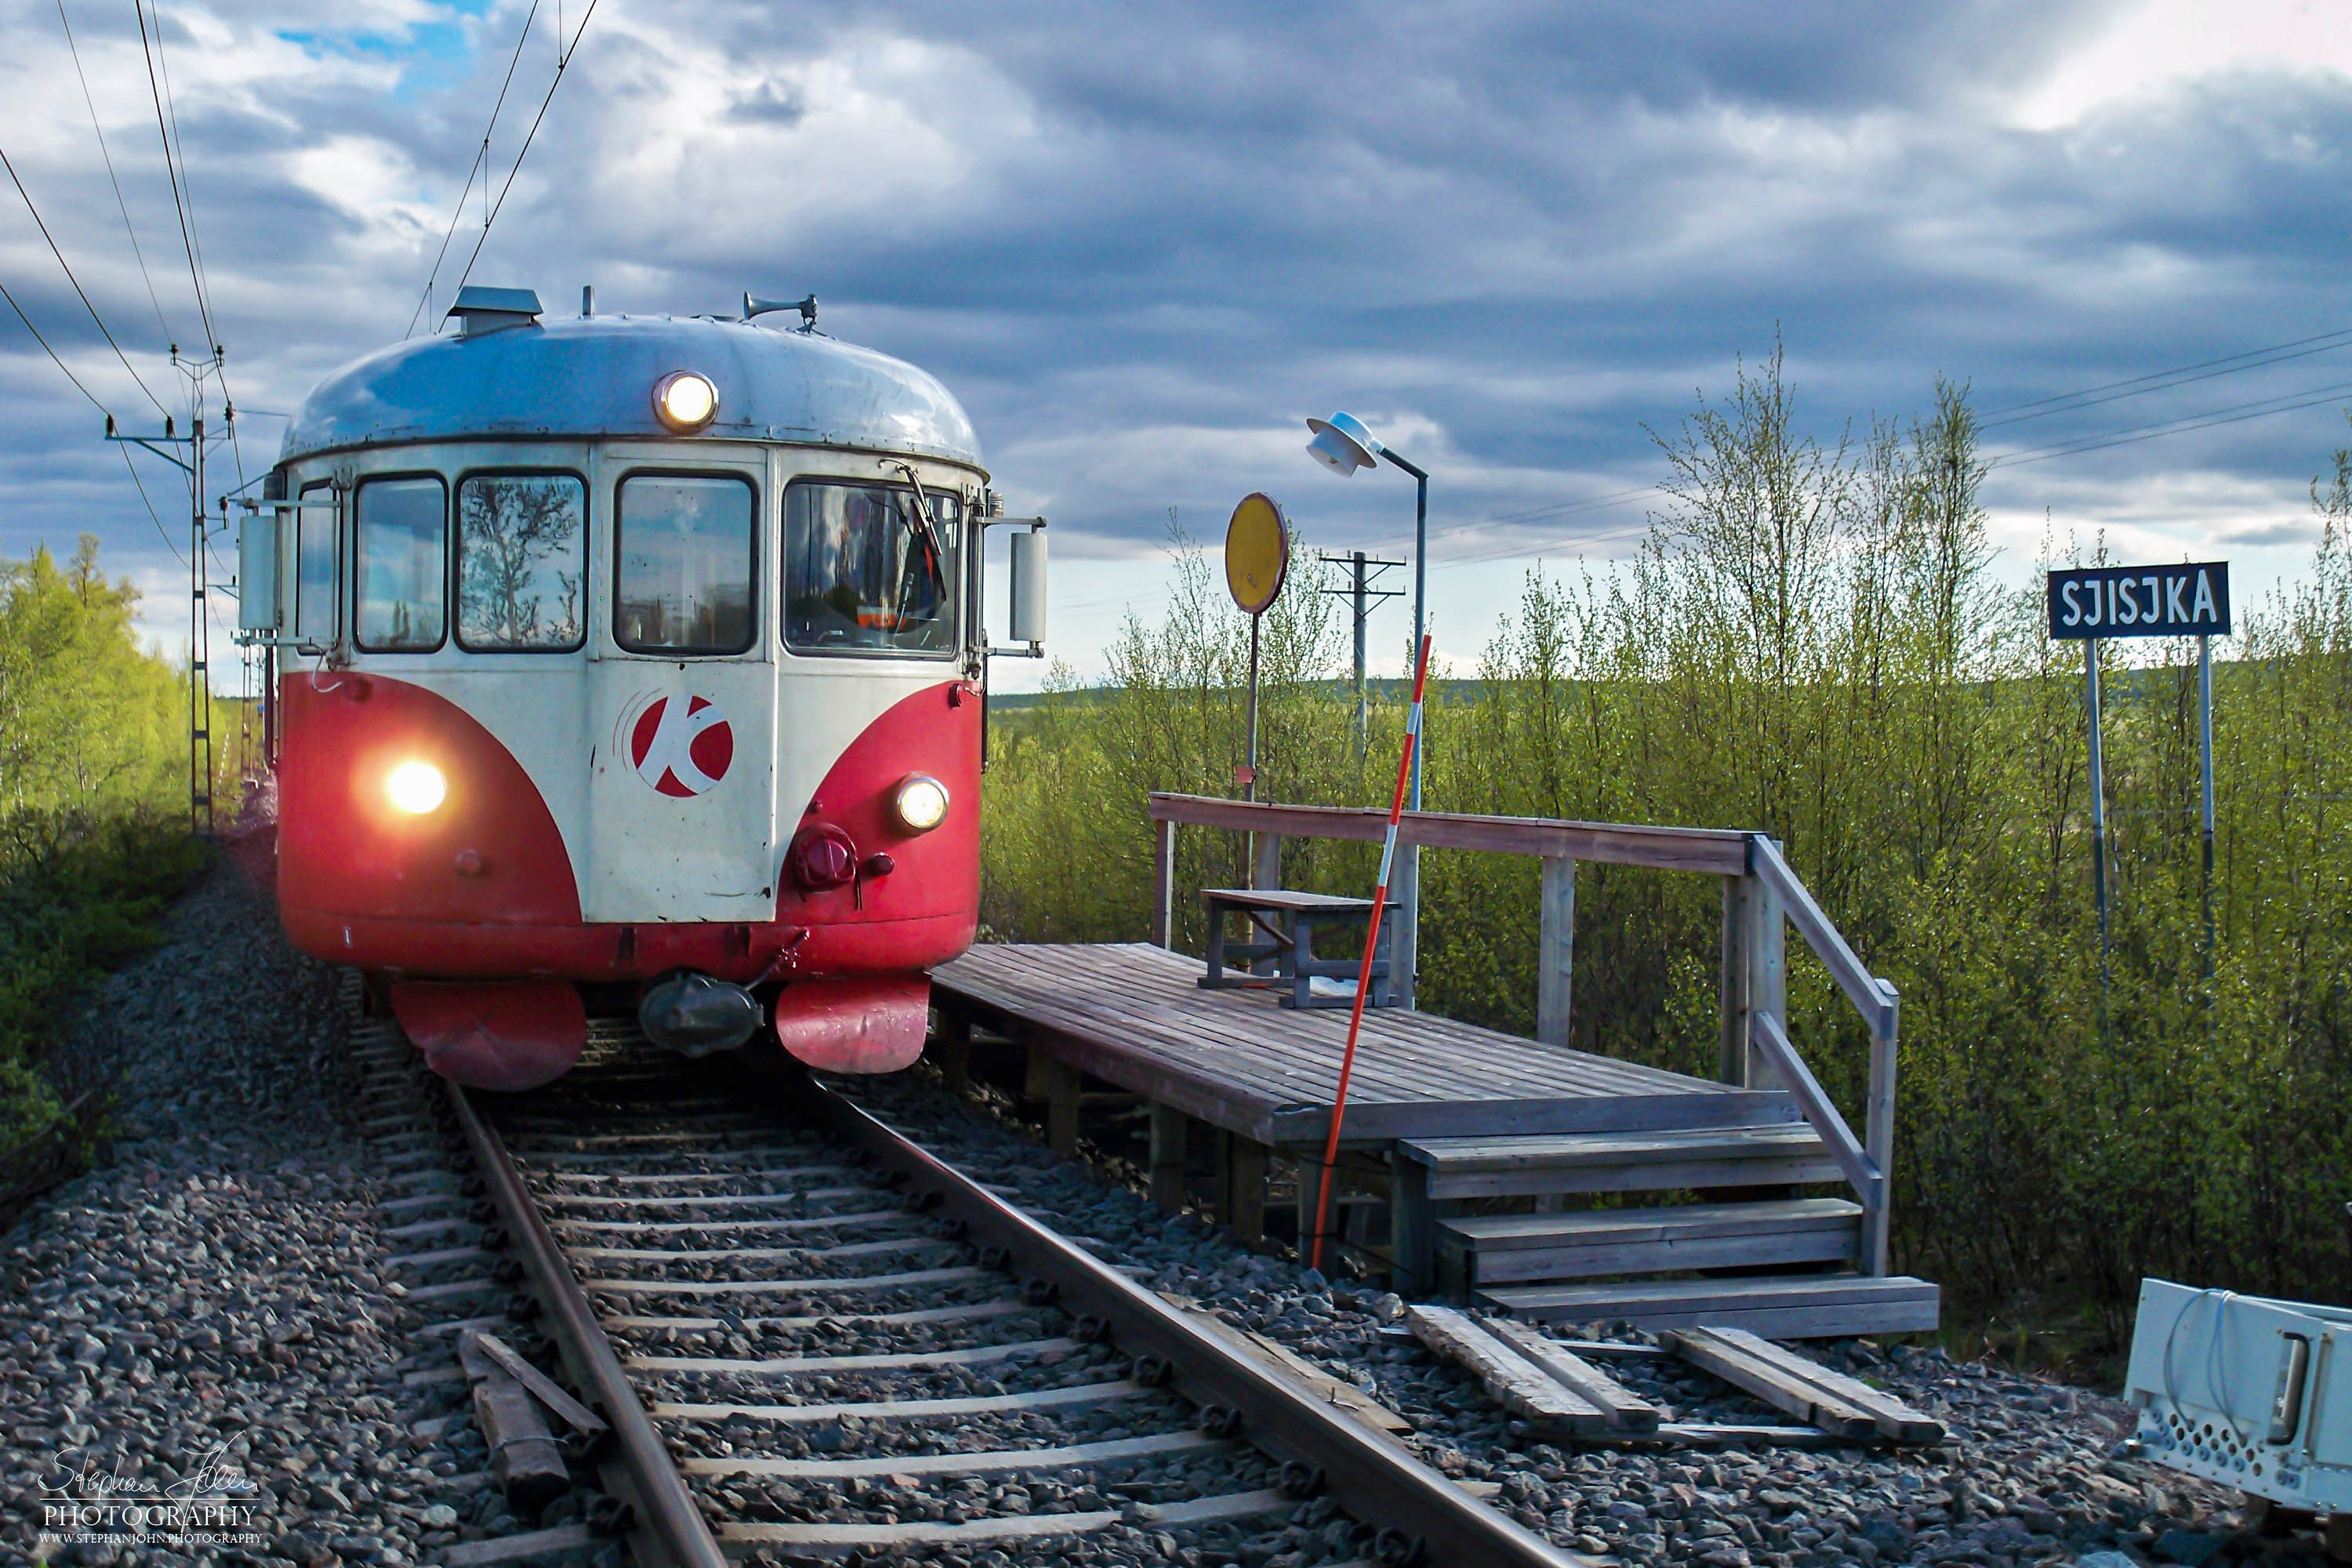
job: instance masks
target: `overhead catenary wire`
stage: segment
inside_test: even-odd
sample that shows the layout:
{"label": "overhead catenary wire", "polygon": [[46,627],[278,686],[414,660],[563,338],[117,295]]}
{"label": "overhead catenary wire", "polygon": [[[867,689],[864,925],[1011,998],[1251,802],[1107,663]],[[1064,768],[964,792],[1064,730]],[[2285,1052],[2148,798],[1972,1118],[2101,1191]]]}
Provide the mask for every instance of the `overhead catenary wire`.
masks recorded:
{"label": "overhead catenary wire", "polygon": [[137,488],[149,516],[167,550],[184,569],[188,565],[187,558],[179,551],[161,520],[130,455],[127,444],[119,444],[118,447],[129,473]]}
{"label": "overhead catenary wire", "polygon": [[[472,188],[476,172],[481,173],[486,198],[488,185],[488,159],[492,137],[534,20],[541,0],[533,0],[516,44],[476,155],[453,209],[452,216],[403,341],[412,337],[430,301],[433,289]],[[562,68],[560,13],[556,31],[559,48],[558,75]]]}
{"label": "overhead catenary wire", "polygon": [[496,201],[486,217],[484,226],[457,285],[462,289],[480,255],[495,222],[534,141],[539,129],[594,13],[598,0],[590,0],[570,44],[559,58],[556,69]]}
{"label": "overhead catenary wire", "polygon": [[173,336],[160,306],[160,299],[138,239],[110,155],[67,14],[62,0],[57,0],[58,11],[85,100],[129,239],[152,306],[160,331],[167,342]]}
{"label": "overhead catenary wire", "polygon": [[50,359],[91,405],[110,420],[114,417],[111,412],[87,386],[58,354],[4,284],[0,284],[0,300],[4,300]]}
{"label": "overhead catenary wire", "polygon": [[175,147],[176,105],[166,110],[168,68],[159,79],[157,63],[162,53],[160,10],[151,44],[145,6],[151,0],[133,0],[159,131],[195,300],[207,348],[215,341],[211,310],[191,218],[192,193],[187,190],[183,160]]}
{"label": "overhead catenary wire", "polygon": [[[110,421],[114,418],[111,411],[94,395],[57,353],[5,285],[0,283],[0,300],[5,300],[35,340],[66,377],[89,402]],[[163,527],[126,447],[122,457],[148,512],[166,547],[184,567],[187,559],[180,553]]]}
{"label": "overhead catenary wire", "polygon": [[[175,201],[184,195],[183,218],[195,289],[214,374],[217,376],[241,481],[244,476],[240,447],[235,442],[235,401],[226,378],[225,354],[216,331],[209,273],[203,251],[193,186],[177,114],[162,26],[159,0],[147,0],[154,9],[153,68],[160,70],[163,104],[169,129],[165,140],[166,163],[176,163]],[[196,372],[190,392],[194,417],[202,418],[202,372]]]}
{"label": "overhead catenary wire", "polygon": [[19,193],[41,234],[91,319],[132,379],[160,413],[168,413],[131,363],[79,282],[4,149],[0,149],[0,168],[5,170]]}

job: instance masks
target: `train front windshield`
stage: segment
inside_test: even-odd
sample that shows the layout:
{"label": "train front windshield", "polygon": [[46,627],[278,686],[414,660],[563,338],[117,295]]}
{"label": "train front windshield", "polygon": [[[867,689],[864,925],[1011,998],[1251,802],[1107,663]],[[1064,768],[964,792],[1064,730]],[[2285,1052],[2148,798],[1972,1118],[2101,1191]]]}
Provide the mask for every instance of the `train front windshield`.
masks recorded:
{"label": "train front windshield", "polygon": [[960,497],[927,491],[928,511],[919,510],[910,488],[852,482],[798,480],[787,488],[783,521],[787,646],[798,651],[951,654],[955,650],[956,563],[961,521]]}

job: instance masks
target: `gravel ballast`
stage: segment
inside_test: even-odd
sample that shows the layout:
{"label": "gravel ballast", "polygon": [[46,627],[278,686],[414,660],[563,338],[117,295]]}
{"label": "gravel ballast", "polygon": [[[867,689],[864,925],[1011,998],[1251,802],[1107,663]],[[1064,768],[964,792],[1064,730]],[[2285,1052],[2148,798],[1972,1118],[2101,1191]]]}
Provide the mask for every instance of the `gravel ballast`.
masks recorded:
{"label": "gravel ballast", "polygon": [[[111,1161],[47,1194],[0,1241],[0,1564],[266,1561],[403,1568],[453,1542],[537,1526],[506,1515],[469,1421],[461,1416],[442,1438],[417,1439],[415,1425],[464,1408],[465,1385],[434,1376],[451,1363],[451,1339],[427,1335],[386,1261],[415,1247],[385,1238],[377,1204],[415,1188],[397,1181],[436,1140],[371,1140],[361,1127],[384,1110],[362,1104],[333,972],[291,952],[268,898],[225,860],[168,917],[165,945],[109,979],[89,1010],[87,1044],[120,1062]],[[212,1513],[153,1515],[192,1493],[218,1500]]]}
{"label": "gravel ballast", "polygon": [[[290,952],[266,897],[225,864],[173,912],[167,945],[109,980],[90,1014],[93,1042],[120,1059],[119,1137],[110,1163],[49,1194],[0,1240],[0,1565],[256,1561],[405,1568],[455,1545],[577,1517],[576,1491],[537,1520],[514,1519],[489,1481],[448,1352],[388,1260],[419,1246],[390,1236],[379,1205],[418,1190],[408,1176],[437,1157],[433,1136],[399,1146],[362,1130],[384,1113],[361,1092],[332,972]],[[1827,1363],[1879,1384],[1948,1424],[1950,1440],[1929,1450],[1582,1450],[1548,1443],[1496,1409],[1467,1378],[1395,1333],[1396,1298],[1251,1252],[1196,1217],[1170,1218],[1120,1178],[1044,1150],[1023,1130],[942,1090],[925,1069],[843,1087],[907,1132],[1152,1288],[1196,1299],[1234,1323],[1266,1333],[1408,1417],[1412,1447],[1444,1474],[1494,1485],[1492,1504],[1567,1550],[1623,1561],[1745,1568],[1823,1568],[1837,1563],[2130,1564],[2317,1561],[2310,1537],[2263,1541],[2239,1529],[2238,1498],[2124,1455],[2132,1412],[2104,1395],[1916,1349],[1849,1341],[1807,1347]],[[1123,1532],[1101,1560],[1311,1568],[1363,1555],[1349,1522],[1312,1503],[1276,1527]],[[226,1502],[211,1543],[169,1529],[150,1541],[80,1540],[45,1490],[69,1489],[84,1506],[133,1506],[194,1483]],[[1775,1423],[1785,1419],[1683,1363],[1619,1359],[1611,1370],[1686,1421]],[[1154,1400],[1144,1408],[973,1425],[966,1439],[981,1447],[1088,1436],[1169,1420]],[[961,1488],[946,1482],[883,1500],[909,1515],[955,1517]],[[1106,1375],[1092,1352],[1013,1376],[1023,1387]],[[1047,1480],[1022,1490],[1024,1507],[1083,1510],[1094,1499]],[[747,1339],[768,1353],[817,1349],[817,1335]],[[599,1568],[618,1568],[619,1547],[601,1542],[582,1554]],[[836,1352],[863,1331],[827,1329]]]}
{"label": "gravel ballast", "polygon": [[[2242,1528],[2239,1495],[2126,1456],[2135,1413],[2118,1399],[1912,1346],[1856,1340],[1808,1342],[1806,1354],[1884,1387],[1946,1423],[1948,1440],[1929,1449],[1585,1449],[1548,1443],[1497,1408],[1468,1377],[1394,1331],[1404,1303],[1375,1286],[1333,1285],[1314,1271],[1254,1253],[1192,1215],[1171,1220],[1135,1189],[1038,1146],[1026,1130],[940,1088],[925,1068],[897,1079],[841,1084],[851,1095],[976,1178],[1010,1188],[1023,1206],[1160,1290],[1192,1297],[1234,1323],[1269,1335],[1412,1420],[1411,1446],[1448,1476],[1499,1484],[1493,1504],[1558,1545],[1585,1554],[1720,1568],[1822,1568],[1834,1563],[1976,1563],[1996,1568],[2109,1558],[2100,1568],[2259,1556],[2264,1564],[2325,1561],[2312,1535],[2264,1540]],[[1688,1422],[1786,1425],[1789,1418],[1679,1360],[1612,1358],[1609,1371]],[[1308,1568],[1325,1558],[1296,1546],[1260,1558],[1272,1568]],[[1655,1339],[1628,1331],[1611,1337],[1644,1345]]]}

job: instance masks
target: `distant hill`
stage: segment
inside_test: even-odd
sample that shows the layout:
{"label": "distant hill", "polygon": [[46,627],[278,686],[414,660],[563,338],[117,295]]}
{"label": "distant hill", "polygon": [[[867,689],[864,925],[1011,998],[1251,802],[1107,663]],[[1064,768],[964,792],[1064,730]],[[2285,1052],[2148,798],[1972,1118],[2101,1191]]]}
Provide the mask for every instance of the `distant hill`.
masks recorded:
{"label": "distant hill", "polygon": [[[1485,695],[1485,683],[1475,680],[1432,681],[1429,700],[1441,703],[1474,702]],[[1011,712],[1037,708],[1049,694],[1034,692],[1016,693],[992,692],[988,701],[992,712]],[[1410,681],[1402,678],[1373,679],[1366,682],[1373,700],[1380,702],[1401,703],[1410,699]],[[1102,700],[1115,693],[1115,688],[1085,688],[1057,695],[1075,701],[1088,702]],[[1344,692],[1351,689],[1351,683],[1343,679],[1319,683],[1330,690]]]}

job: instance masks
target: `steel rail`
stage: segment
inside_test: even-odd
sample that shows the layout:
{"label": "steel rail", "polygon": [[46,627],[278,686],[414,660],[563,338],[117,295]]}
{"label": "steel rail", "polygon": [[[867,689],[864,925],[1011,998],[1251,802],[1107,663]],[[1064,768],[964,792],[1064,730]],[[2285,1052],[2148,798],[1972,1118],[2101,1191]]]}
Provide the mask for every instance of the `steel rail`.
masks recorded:
{"label": "steel rail", "polygon": [[448,1083],[447,1091],[457,1122],[522,1263],[535,1285],[555,1342],[578,1386],[598,1403],[612,1429],[639,1514],[639,1529],[658,1550],[662,1568],[729,1568],[728,1560],[707,1524],[677,1466],[631,1384],[499,1134],[481,1113],[466,1089]]}
{"label": "steel rail", "polygon": [[972,1245],[1001,1249],[1014,1274],[1043,1282],[1065,1310],[1102,1319],[1117,1344],[1137,1357],[1154,1357],[1171,1370],[1172,1384],[1197,1405],[1239,1413],[1241,1436],[1272,1456],[1319,1470],[1329,1493],[1351,1517],[1380,1529],[1377,1552],[1385,1563],[1428,1563],[1433,1568],[1588,1568],[1591,1560],[1559,1551],[1434,1472],[1402,1444],[1320,1400],[1288,1376],[1235,1354],[1225,1343],[1120,1274],[940,1161],[846,1099],[813,1082],[788,1091],[804,1106],[813,1104],[834,1131],[867,1152],[884,1167],[907,1173],[911,1199],[962,1224]]}

